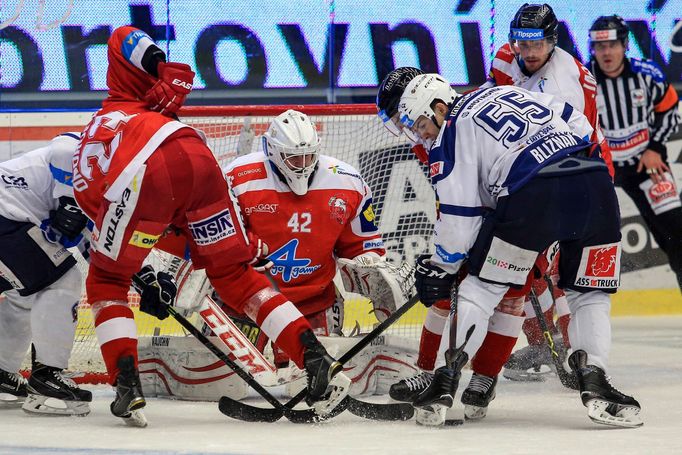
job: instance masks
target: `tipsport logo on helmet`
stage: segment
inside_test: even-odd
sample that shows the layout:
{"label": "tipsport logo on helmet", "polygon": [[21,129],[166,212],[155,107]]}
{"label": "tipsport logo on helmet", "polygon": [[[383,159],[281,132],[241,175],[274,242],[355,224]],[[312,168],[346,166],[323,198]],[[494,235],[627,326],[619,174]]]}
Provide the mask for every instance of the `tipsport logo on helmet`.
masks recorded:
{"label": "tipsport logo on helmet", "polygon": [[544,39],[544,31],[541,29],[511,29],[510,34],[510,38],[513,40],[539,40]]}
{"label": "tipsport logo on helmet", "polygon": [[189,223],[188,227],[191,232],[198,246],[204,246],[216,243],[235,234],[236,230],[232,222],[231,214],[229,209],[225,209],[217,214],[198,221]]}

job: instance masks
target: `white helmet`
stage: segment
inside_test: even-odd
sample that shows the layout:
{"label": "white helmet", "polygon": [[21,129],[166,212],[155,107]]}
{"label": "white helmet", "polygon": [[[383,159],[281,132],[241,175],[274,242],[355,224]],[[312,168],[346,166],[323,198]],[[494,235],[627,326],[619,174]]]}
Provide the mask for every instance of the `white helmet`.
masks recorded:
{"label": "white helmet", "polygon": [[263,135],[263,148],[266,155],[275,165],[284,177],[291,190],[298,195],[304,195],[308,192],[309,179],[317,167],[318,161],[318,151],[320,144],[315,125],[306,114],[293,110],[287,110],[272,121],[268,129]]}
{"label": "white helmet", "polygon": [[432,103],[437,100],[441,101],[449,106],[453,103],[458,95],[456,91],[452,89],[449,82],[441,76],[434,73],[417,76],[412,79],[406,87],[400,100],[398,108],[400,115],[400,122],[404,127],[411,128],[421,115],[433,120],[435,113],[432,108]]}

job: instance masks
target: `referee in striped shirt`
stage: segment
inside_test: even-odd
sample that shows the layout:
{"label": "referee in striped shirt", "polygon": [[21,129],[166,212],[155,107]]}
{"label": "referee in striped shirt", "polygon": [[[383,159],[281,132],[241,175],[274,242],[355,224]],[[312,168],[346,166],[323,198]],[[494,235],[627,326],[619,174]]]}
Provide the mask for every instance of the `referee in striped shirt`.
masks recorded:
{"label": "referee in striped shirt", "polygon": [[670,135],[677,129],[679,121],[677,92],[666,80],[660,68],[652,61],[625,57],[630,29],[620,16],[599,16],[590,29],[590,48],[592,56],[589,66],[598,83],[597,107],[603,131],[611,149],[615,170],[615,184],[623,189],[634,202],[657,242],[665,253],[682,289],[682,204],[667,161],[666,143]]}

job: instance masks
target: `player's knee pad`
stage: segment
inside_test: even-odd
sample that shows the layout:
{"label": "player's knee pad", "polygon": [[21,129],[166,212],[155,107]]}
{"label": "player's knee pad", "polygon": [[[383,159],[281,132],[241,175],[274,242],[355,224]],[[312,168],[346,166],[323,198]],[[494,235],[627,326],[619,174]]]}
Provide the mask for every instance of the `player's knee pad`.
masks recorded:
{"label": "player's knee pad", "polygon": [[509,286],[495,283],[484,282],[474,275],[470,275],[464,279],[460,285],[458,295],[458,315],[461,310],[462,304],[470,304],[477,307],[485,313],[488,317],[492,316],[494,308],[498,305],[509,288]]}

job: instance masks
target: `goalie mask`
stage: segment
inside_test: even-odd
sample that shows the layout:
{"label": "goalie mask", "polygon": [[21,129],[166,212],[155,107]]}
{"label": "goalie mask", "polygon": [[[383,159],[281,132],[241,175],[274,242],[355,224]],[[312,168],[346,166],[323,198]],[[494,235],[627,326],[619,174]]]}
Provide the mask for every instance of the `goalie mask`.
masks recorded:
{"label": "goalie mask", "polygon": [[263,135],[263,148],[267,157],[275,166],[291,190],[298,195],[305,195],[309,187],[309,182],[318,164],[318,153],[320,142],[315,125],[306,114],[292,110],[288,110],[274,119],[267,130]]}
{"label": "goalie mask", "polygon": [[436,102],[441,102],[448,106],[452,105],[458,95],[456,91],[452,89],[449,82],[441,76],[437,74],[425,74],[412,79],[405,89],[398,106],[400,117],[400,123],[414,135],[417,139],[427,143],[432,142],[421,135],[416,127],[417,122],[422,115],[431,120],[438,129],[442,126],[442,122],[438,122],[434,108]]}

